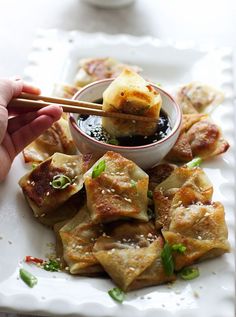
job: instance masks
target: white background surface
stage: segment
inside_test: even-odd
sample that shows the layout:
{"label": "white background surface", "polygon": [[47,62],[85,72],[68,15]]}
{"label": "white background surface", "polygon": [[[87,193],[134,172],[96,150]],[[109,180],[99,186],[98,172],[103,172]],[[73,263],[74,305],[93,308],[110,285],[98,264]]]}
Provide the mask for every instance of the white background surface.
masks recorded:
{"label": "white background surface", "polygon": [[[27,57],[30,51],[35,32],[39,28],[59,28],[69,30],[80,30],[88,32],[104,32],[112,34],[121,33],[127,33],[137,35],[149,35],[157,37],[163,40],[168,40],[180,42],[184,42],[189,41],[201,46],[228,46],[236,48],[236,0],[230,0],[137,0],[133,6],[117,10],[112,10],[98,9],[88,5],[79,0],[0,0],[0,76],[4,76],[21,75],[28,62]],[[12,314],[0,314],[0,317],[6,316],[10,317],[17,316]]]}

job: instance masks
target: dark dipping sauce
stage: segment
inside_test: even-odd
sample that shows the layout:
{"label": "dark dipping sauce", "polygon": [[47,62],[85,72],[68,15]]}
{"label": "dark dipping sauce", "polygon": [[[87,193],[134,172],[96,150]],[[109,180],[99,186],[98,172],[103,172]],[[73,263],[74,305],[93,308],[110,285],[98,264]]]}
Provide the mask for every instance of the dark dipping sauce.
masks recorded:
{"label": "dark dipping sauce", "polygon": [[[136,135],[121,137],[112,137],[102,126],[102,118],[97,116],[89,115],[80,115],[78,122],[79,128],[89,136],[93,138],[98,141],[114,145],[123,146],[140,146],[154,143],[164,138],[170,133],[171,129],[170,123],[167,114],[161,109],[159,119],[157,123],[156,131],[153,135],[147,136],[140,135]],[[97,102],[101,103],[101,100],[97,101]]]}

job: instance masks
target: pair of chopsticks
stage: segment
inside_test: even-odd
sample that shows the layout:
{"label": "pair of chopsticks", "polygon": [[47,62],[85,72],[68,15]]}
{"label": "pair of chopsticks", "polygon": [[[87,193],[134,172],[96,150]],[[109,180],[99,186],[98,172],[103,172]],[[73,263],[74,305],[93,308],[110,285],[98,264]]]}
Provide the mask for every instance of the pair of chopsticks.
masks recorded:
{"label": "pair of chopsticks", "polygon": [[25,93],[21,93],[18,98],[13,98],[8,106],[9,107],[31,109],[37,110],[42,108],[51,104],[56,104],[61,106],[64,112],[77,113],[83,115],[94,115],[98,116],[115,118],[147,122],[157,121],[152,118],[116,112],[107,112],[102,110],[102,105],[100,104],[82,101],[60,98],[50,97],[48,96],[36,95]]}

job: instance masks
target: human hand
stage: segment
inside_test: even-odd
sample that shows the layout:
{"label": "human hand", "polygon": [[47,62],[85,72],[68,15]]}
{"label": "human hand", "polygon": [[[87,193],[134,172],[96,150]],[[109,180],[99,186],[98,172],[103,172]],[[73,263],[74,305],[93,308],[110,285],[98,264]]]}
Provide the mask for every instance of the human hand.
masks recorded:
{"label": "human hand", "polygon": [[0,182],[5,178],[16,155],[20,152],[30,143],[52,125],[56,121],[60,118],[62,111],[60,106],[50,105],[40,110],[20,113],[17,109],[8,109],[7,106],[11,99],[20,95],[21,92],[25,92],[35,94],[40,94],[40,90],[23,82],[21,79],[12,80],[8,79],[0,79],[0,164],[1,162],[0,171]]}

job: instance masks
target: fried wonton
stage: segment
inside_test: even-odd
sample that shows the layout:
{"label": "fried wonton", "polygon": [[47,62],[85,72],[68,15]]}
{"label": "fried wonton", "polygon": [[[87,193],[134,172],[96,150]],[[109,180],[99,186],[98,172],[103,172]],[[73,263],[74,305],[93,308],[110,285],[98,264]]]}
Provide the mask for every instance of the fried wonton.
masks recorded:
{"label": "fried wonton", "polygon": [[76,155],[72,156],[59,153],[55,153],[52,157],[41,163],[34,169],[20,179],[19,183],[28,202],[34,213],[35,217],[42,217],[51,215],[55,212],[56,213],[58,208],[64,204],[69,198],[77,193],[82,189],[84,181],[83,178],[84,173],[88,170],[89,166],[90,156]]}
{"label": "fried wonton", "polygon": [[228,241],[227,242],[228,234],[227,227],[225,221],[224,206],[218,202],[214,202],[210,204],[197,204],[186,206],[180,206],[173,210],[170,224],[168,231],[161,231],[164,237],[171,245],[176,244],[182,244],[186,247],[186,251],[183,253],[176,252],[174,255],[175,267],[176,270],[180,270],[182,267],[191,265],[197,261],[203,260],[221,255],[226,252],[229,252],[230,248]]}
{"label": "fried wonton", "polygon": [[155,229],[152,223],[125,223],[120,225],[110,232],[108,236],[101,236],[96,242],[93,250],[95,256],[101,264],[106,272],[110,275],[113,281],[124,291],[136,289],[148,286],[155,285],[174,280],[176,276],[172,275],[169,276],[165,274],[160,255],[163,248],[163,240],[161,236],[157,236]]}
{"label": "fried wonton", "polygon": [[93,167],[84,175],[86,192],[87,194],[87,205],[90,212],[92,221],[96,223],[103,222],[108,222],[120,219],[134,218],[143,221],[148,221],[147,210],[148,175],[133,162],[114,152],[109,151],[95,163]]}
{"label": "fried wonton", "polygon": [[166,160],[173,162],[187,162],[193,159],[193,157],[199,156],[203,159],[207,159],[223,153],[227,151],[229,147],[228,142],[223,138],[221,130],[218,126],[209,119],[206,115],[198,114],[183,115],[183,121],[182,125],[181,132],[175,144],[171,150],[167,155]]}
{"label": "fried wonton", "polygon": [[82,87],[86,85],[95,81],[107,78],[114,78],[118,76],[124,68],[132,69],[137,72],[141,71],[140,67],[137,66],[124,64],[112,58],[88,58],[80,60],[78,70],[74,82],[76,86]]}
{"label": "fried wonton", "polygon": [[96,239],[103,233],[102,224],[92,224],[86,205],[79,210],[76,216],[69,221],[63,227],[59,229],[59,233],[63,246],[63,258],[69,268],[69,272],[72,274],[89,275],[96,275],[99,273],[103,272],[103,270],[97,259],[94,256],[92,250]]}
{"label": "fried wonton", "polygon": [[209,107],[218,105],[222,103],[224,99],[224,94],[220,91],[208,85],[197,82],[192,82],[183,86],[177,91],[176,98],[177,103],[181,106],[184,114],[201,113],[205,111]]}
{"label": "fried wonton", "polygon": [[191,169],[186,167],[181,167],[175,169],[169,177],[156,187],[153,196],[155,206],[156,218],[156,228],[162,228],[162,233],[165,239],[170,245],[182,243],[187,249],[183,254],[177,252],[174,254],[175,262],[175,269],[177,270],[209,257],[214,257],[229,251],[229,244],[227,240],[227,229],[224,217],[224,209],[221,203],[211,201],[213,192],[213,188],[205,173],[199,168],[195,168]]}
{"label": "fried wonton", "polygon": [[84,191],[82,188],[81,190],[72,196],[54,211],[46,214],[46,213],[42,216],[37,218],[37,220],[43,224],[51,227],[55,225],[56,223],[60,222],[69,221],[72,217],[76,215],[78,211],[78,208],[84,205],[86,196]]}
{"label": "fried wonton", "polygon": [[103,93],[103,110],[107,112],[118,112],[136,115],[140,115],[153,118],[155,122],[138,122],[131,120],[127,120],[102,117],[102,124],[105,129],[111,136],[118,137],[134,135],[142,135],[146,136],[154,134],[157,128],[157,124],[156,123],[159,117],[160,109],[162,104],[162,100],[160,95],[152,86],[136,73],[130,70],[125,69],[109,86]]}
{"label": "fried wonton", "polygon": [[158,229],[163,227],[165,230],[169,228],[169,223],[170,223],[173,211],[180,205],[188,206],[188,205],[196,203],[208,203],[212,200],[213,188],[211,183],[207,176],[201,168],[195,168],[191,169],[186,167],[177,167],[171,174],[171,175],[156,187],[153,193],[153,198],[155,207],[156,219],[156,226]]}
{"label": "fried wonton", "polygon": [[68,122],[68,115],[64,113],[62,117],[49,128],[34,141],[23,150],[24,159],[26,163],[30,162],[34,163],[38,163],[43,161],[52,155],[57,152],[71,155],[76,154],[77,150],[70,132]]}

